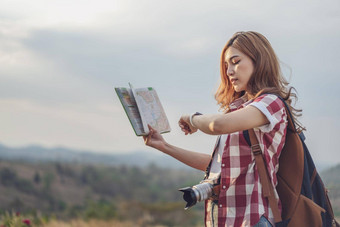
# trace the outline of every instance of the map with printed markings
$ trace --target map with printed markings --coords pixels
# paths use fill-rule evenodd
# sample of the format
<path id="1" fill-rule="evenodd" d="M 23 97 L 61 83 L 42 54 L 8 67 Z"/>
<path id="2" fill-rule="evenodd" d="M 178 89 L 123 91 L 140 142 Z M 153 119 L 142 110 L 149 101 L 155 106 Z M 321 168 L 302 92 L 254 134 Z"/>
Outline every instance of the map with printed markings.
<path id="1" fill-rule="evenodd" d="M 148 135 L 149 131 L 148 124 L 159 132 L 161 133 L 170 132 L 171 128 L 159 98 L 155 89 L 151 87 L 146 88 L 115 88 L 117 94 L 123 106 L 126 113 L 135 132 L 137 136 Z"/>

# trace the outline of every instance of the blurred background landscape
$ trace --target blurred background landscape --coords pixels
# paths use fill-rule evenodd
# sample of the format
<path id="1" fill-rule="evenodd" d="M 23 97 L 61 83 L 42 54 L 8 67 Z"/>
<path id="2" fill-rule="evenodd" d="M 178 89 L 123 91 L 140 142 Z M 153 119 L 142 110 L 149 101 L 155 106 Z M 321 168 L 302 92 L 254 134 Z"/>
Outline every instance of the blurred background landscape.
<path id="1" fill-rule="evenodd" d="M 295 106 L 304 110 L 300 121 L 306 128 L 307 145 L 327 186 L 337 215 L 339 215 L 339 173 L 340 155 L 338 141 L 340 123 L 339 119 L 340 105 L 338 92 L 340 85 L 339 65 L 340 41 L 340 0 L 244 0 L 240 1 L 220 0 L 96 0 L 58 0 L 0 0 L 0 19 L 0 225 L 11 222 L 13 226 L 27 225 L 23 221 L 60 227 L 125 226 L 203 226 L 203 204 L 199 205 L 185 212 L 181 193 L 176 190 L 181 187 L 196 184 L 203 178 L 203 173 L 192 170 L 166 156 L 146 146 L 141 138 L 137 138 L 114 91 L 114 87 L 127 87 L 129 82 L 135 87 L 155 87 L 170 122 L 171 132 L 163 136 L 170 143 L 186 149 L 210 154 L 216 138 L 199 132 L 185 137 L 176 123 L 181 115 L 198 111 L 204 113 L 220 113 L 214 95 L 220 80 L 219 67 L 220 53 L 227 40 L 237 31 L 257 31 L 266 36 L 271 43 L 280 61 L 283 73 L 291 86 L 295 87 L 299 98 Z"/>
<path id="2" fill-rule="evenodd" d="M 184 212 L 185 203 L 182 198 L 182 194 L 177 189 L 183 187 L 195 185 L 203 178 L 203 172 L 192 170 L 164 155 L 155 155 L 145 152 L 138 152 L 127 155 L 120 154 L 112 155 L 76 151 L 63 148 L 50 149 L 39 147 L 10 148 L 2 145 L 0 149 L 0 213 L 2 217 L 0 221 L 17 219 L 24 220 L 23 217 L 28 217 L 32 225 L 57 226 L 203 226 L 204 207 L 203 202 Z M 335 214 L 340 217 L 340 165 L 325 167 L 320 173 L 328 190 Z"/>
<path id="3" fill-rule="evenodd" d="M 141 152 L 127 155 L 101 155 L 58 148 L 52 151 L 41 147 L 29 147 L 17 149 L 0 146 L 0 213 L 4 215 L 6 211 L 29 215 L 35 224 L 53 224 L 56 220 L 70 223 L 73 220 L 82 220 L 86 223 L 93 219 L 101 220 L 109 226 L 115 226 L 119 225 L 127 226 L 203 226 L 203 204 L 198 205 L 192 209 L 184 211 L 185 203 L 182 199 L 182 194 L 177 189 L 182 187 L 196 185 L 203 177 L 203 172 L 190 170 L 183 165 L 167 159 L 165 155 L 156 156 Z M 74 226 L 87 226 L 84 224 L 78 223 Z M 114 225 L 111 221 L 116 221 Z"/>

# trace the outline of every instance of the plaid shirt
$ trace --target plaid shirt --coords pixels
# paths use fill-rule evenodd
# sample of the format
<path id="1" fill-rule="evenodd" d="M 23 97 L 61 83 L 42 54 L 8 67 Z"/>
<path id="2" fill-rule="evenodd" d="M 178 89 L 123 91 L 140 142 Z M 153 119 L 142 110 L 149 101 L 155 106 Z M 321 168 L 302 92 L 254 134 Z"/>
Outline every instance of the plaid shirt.
<path id="1" fill-rule="evenodd" d="M 229 134 L 224 141 L 220 141 L 218 146 L 224 146 L 221 162 L 221 189 L 218 202 L 218 226 L 252 226 L 259 222 L 263 214 L 274 226 L 274 217 L 266 199 L 262 195 L 262 189 L 254 158 L 249 145 L 246 140 L 242 131 Z M 230 106 L 230 110 L 233 111 L 249 105 L 256 107 L 266 116 L 270 123 L 253 129 L 259 141 L 271 180 L 273 185 L 277 185 L 276 173 L 278 170 L 278 160 L 285 141 L 287 122 L 287 116 L 283 102 L 277 96 L 270 94 L 266 94 L 260 96 L 253 101 L 246 102 L 243 98 L 235 100 Z M 212 226 L 212 200 L 206 200 L 206 226 Z M 279 200 L 279 207 L 281 210 L 281 205 Z M 275 191 L 276 197 L 278 198 L 277 192 Z"/>

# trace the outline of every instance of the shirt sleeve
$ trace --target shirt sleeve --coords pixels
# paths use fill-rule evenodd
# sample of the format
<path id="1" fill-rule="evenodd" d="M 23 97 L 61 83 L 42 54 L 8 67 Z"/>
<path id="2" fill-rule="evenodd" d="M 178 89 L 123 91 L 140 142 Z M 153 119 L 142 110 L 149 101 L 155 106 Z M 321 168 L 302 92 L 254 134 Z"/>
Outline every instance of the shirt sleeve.
<path id="1" fill-rule="evenodd" d="M 267 133 L 273 130 L 276 126 L 284 121 L 286 121 L 286 113 L 284 104 L 276 95 L 270 94 L 266 94 L 260 96 L 253 101 L 250 105 L 255 107 L 258 109 L 265 115 L 269 122 L 268 124 L 258 127 L 262 132 Z"/>

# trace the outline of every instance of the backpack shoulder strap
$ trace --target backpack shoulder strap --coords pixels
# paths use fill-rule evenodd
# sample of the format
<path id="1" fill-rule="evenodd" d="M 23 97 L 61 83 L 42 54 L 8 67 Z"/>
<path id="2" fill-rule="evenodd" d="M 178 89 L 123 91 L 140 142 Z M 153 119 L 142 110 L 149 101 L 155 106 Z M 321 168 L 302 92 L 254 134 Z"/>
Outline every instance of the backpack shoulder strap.
<path id="1" fill-rule="evenodd" d="M 275 196 L 274 189 L 274 188 L 271 183 L 269 176 L 262 153 L 261 146 L 260 148 L 259 142 L 255 134 L 254 129 L 249 129 L 248 132 L 251 144 L 251 148 L 253 155 L 254 153 L 255 162 L 257 167 L 260 180 L 262 187 L 262 192 L 264 196 L 264 197 L 268 199 L 269 205 L 272 210 L 274 217 L 275 223 L 283 221 L 278 206 L 278 202 Z M 284 103 L 287 114 L 288 125 L 287 129 L 296 132 L 296 129 L 293 117 L 287 104 L 283 98 L 279 96 L 276 96 Z"/>
<path id="2" fill-rule="evenodd" d="M 265 162 L 263 158 L 261 148 L 259 144 L 258 140 L 253 129 L 248 130 L 251 143 L 251 149 L 253 153 L 255 158 L 255 162 L 258 170 L 260 180 L 262 187 L 262 192 L 265 198 L 267 198 L 269 202 L 269 205 L 273 213 L 275 222 L 281 222 L 282 220 L 278 206 L 278 201 L 275 196 L 274 190 L 269 177 L 267 169 L 265 165 Z"/>
<path id="3" fill-rule="evenodd" d="M 263 158 L 261 149 L 260 148 L 258 140 L 253 129 L 249 129 L 248 132 L 251 143 L 252 152 L 253 152 L 255 159 L 256 167 L 257 165 L 260 180 L 263 190 L 263 195 L 268 198 L 269 205 L 273 211 L 275 222 L 279 222 L 282 218 L 278 206 L 278 202 L 275 197 L 274 188 L 271 183 L 269 176 L 268 171 L 266 167 L 264 158 Z M 298 134 L 295 126 L 294 119 L 291 113 L 290 109 L 288 105 L 282 97 L 276 96 L 284 103 L 287 116 L 288 125 L 287 126 L 287 134 L 297 135 Z M 299 194 L 301 189 L 301 185 L 297 185 L 298 190 L 293 191 Z M 303 177 L 299 175 L 298 179 L 299 183 L 301 178 Z M 302 160 L 298 159 L 303 165 L 303 155 Z M 255 150 L 258 145 L 259 152 Z M 282 173 L 282 167 L 280 163 L 280 168 Z M 303 174 L 303 168 L 299 173 L 302 172 Z M 287 216 L 282 213 L 283 217 Z M 281 193 L 278 191 L 279 195 Z"/>

